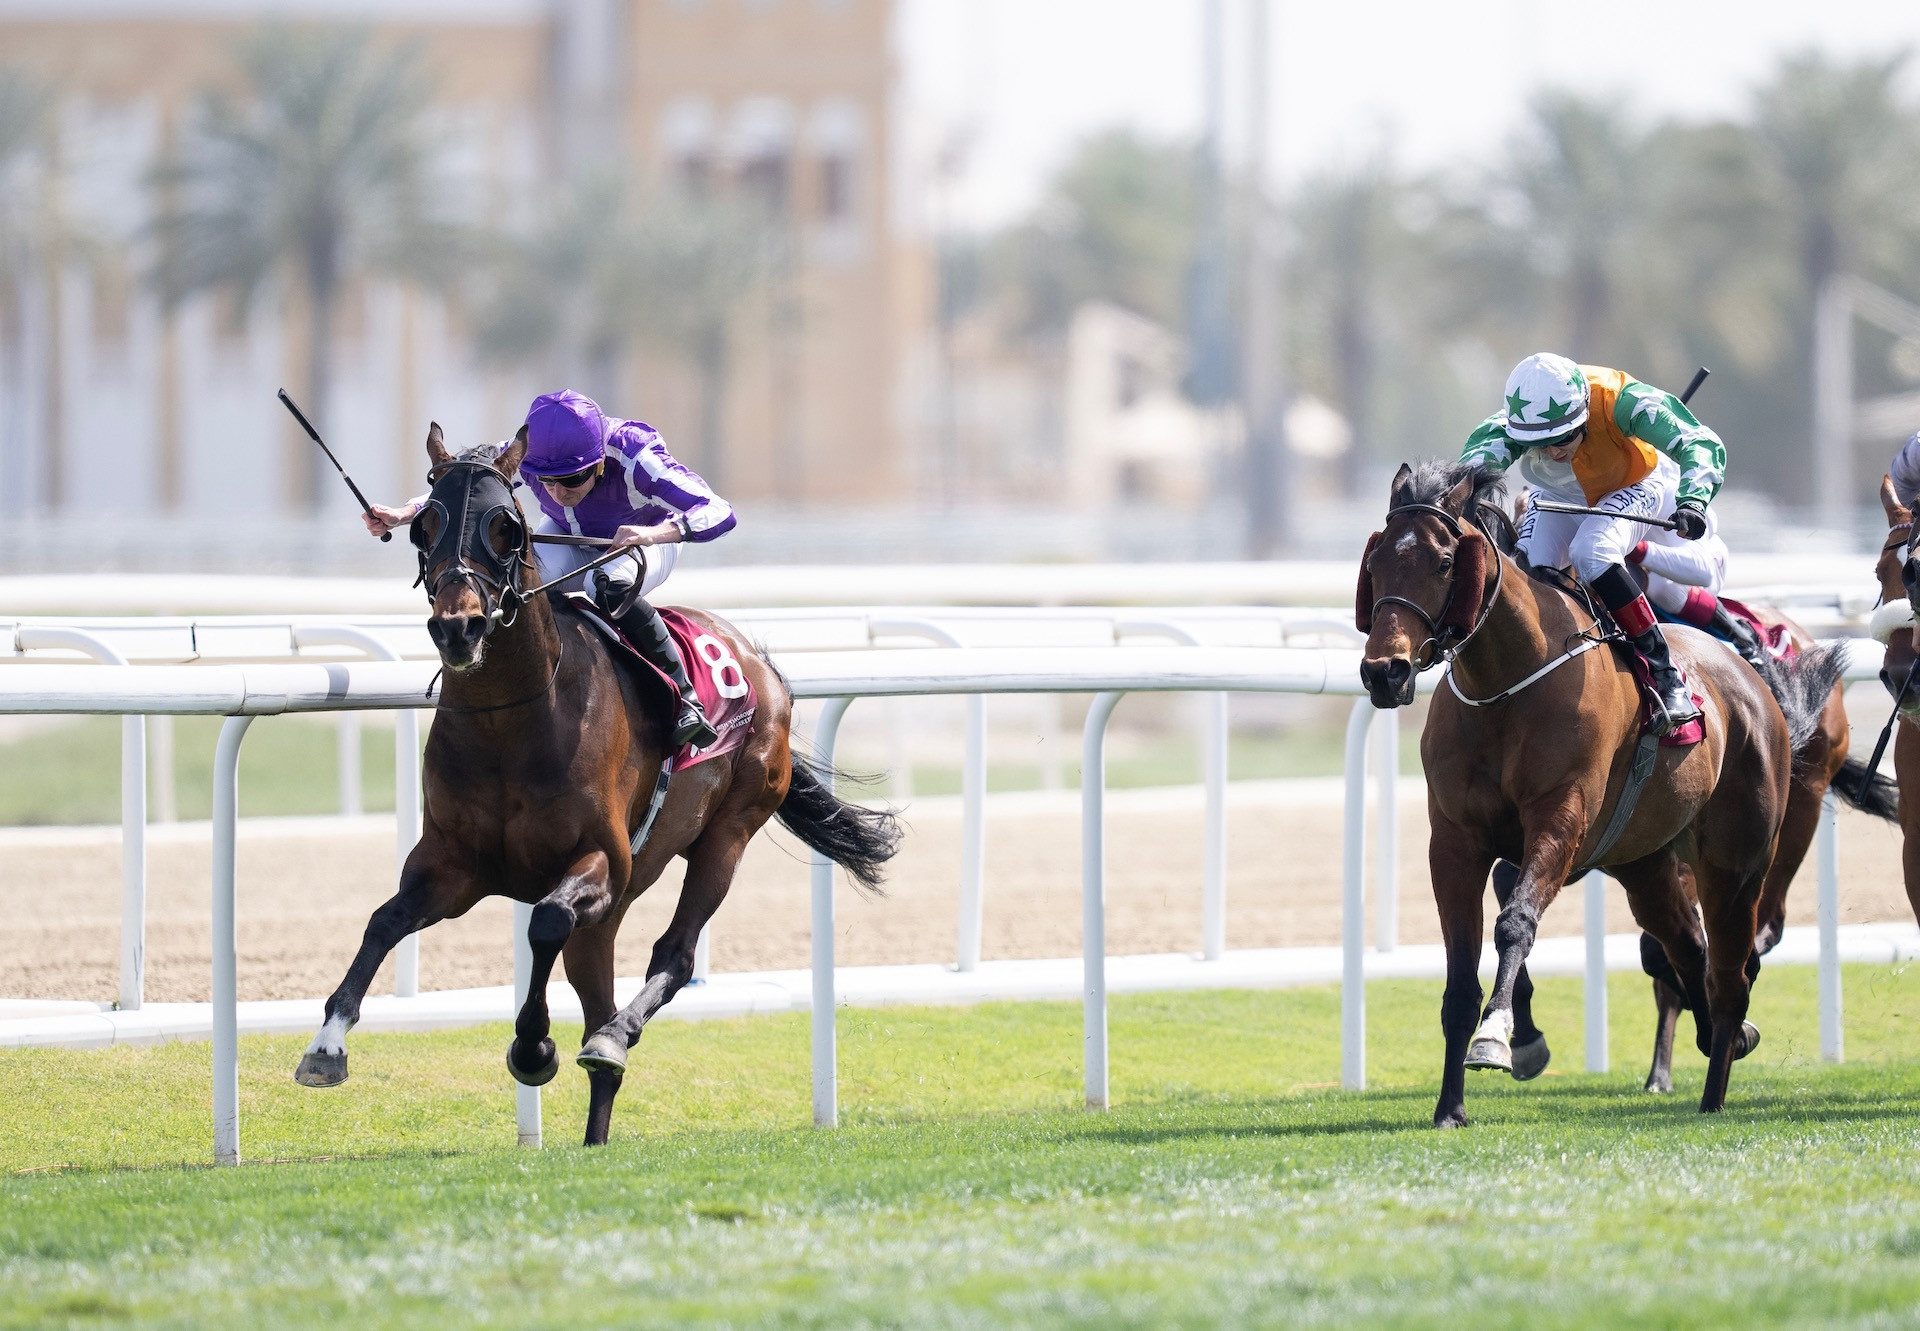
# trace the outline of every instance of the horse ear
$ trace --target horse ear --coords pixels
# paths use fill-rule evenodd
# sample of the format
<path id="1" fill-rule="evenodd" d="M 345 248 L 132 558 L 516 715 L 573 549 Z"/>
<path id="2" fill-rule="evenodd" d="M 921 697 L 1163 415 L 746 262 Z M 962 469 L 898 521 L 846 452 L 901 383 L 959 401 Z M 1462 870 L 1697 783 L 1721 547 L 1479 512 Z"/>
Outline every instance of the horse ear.
<path id="1" fill-rule="evenodd" d="M 510 482 L 515 478 L 525 457 L 528 446 L 528 428 L 523 424 L 511 442 L 496 461 L 495 466 Z"/>
<path id="2" fill-rule="evenodd" d="M 451 460 L 451 456 L 444 445 L 442 431 L 437 422 L 431 422 L 426 440 L 426 450 L 431 462 L 436 466 L 444 464 Z"/>
<path id="3" fill-rule="evenodd" d="M 1454 597 L 1447 616 L 1446 625 L 1464 635 L 1471 632 L 1480 615 L 1490 550 L 1487 540 L 1478 531 L 1464 533 L 1456 548 L 1454 571 Z"/>
<path id="4" fill-rule="evenodd" d="M 1909 513 L 1905 506 L 1900 503 L 1890 475 L 1883 475 L 1879 495 L 1889 526 L 1908 520 Z"/>
<path id="5" fill-rule="evenodd" d="M 1363 633 L 1371 633 L 1372 613 L 1375 600 L 1369 566 L 1371 558 L 1380 541 L 1382 533 L 1377 531 L 1368 538 L 1361 562 L 1356 590 L 1355 613 L 1356 628 Z"/>
<path id="6" fill-rule="evenodd" d="M 1407 488 L 1413 474 L 1413 470 L 1410 464 L 1403 462 L 1393 478 L 1390 487 L 1390 506 L 1398 506 L 1404 501 Z"/>
<path id="7" fill-rule="evenodd" d="M 1452 513 L 1464 516 L 1467 506 L 1472 498 L 1475 487 L 1475 478 L 1470 474 L 1458 482 L 1449 492 L 1442 506 Z"/>

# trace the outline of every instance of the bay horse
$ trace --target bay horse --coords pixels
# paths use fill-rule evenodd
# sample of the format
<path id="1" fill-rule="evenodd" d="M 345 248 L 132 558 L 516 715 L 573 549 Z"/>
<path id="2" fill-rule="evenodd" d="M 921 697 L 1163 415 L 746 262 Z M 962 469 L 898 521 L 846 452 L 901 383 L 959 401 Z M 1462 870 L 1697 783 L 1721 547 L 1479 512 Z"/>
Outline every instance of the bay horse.
<path id="1" fill-rule="evenodd" d="M 1359 579 L 1355 620 L 1368 637 L 1360 674 L 1375 707 L 1408 706 L 1419 670 L 1447 661 L 1447 686 L 1436 692 L 1421 739 L 1431 821 L 1429 863 L 1448 965 L 1441 1017 L 1446 1046 L 1435 1127 L 1465 1126 L 1464 1077 L 1470 1044 L 1482 1065 L 1510 1064 L 1516 983 L 1544 911 L 1566 883 L 1589 867 L 1603 867 L 1624 886 L 1636 922 L 1660 943 L 1659 971 L 1686 997 L 1709 1068 L 1699 1108 L 1712 1113 L 1723 1109 L 1733 1062 L 1757 1044 L 1758 1032 L 1747 1020 L 1760 896 L 1788 805 L 1793 767 L 1819 726 L 1812 699 L 1826 699 L 1841 668 L 1837 653 L 1816 650 L 1762 679 L 1750 666 L 1696 629 L 1669 627 L 1671 649 L 1704 702 L 1703 739 L 1686 747 L 1660 747 L 1624 824 L 1612 818 L 1640 746 L 1642 698 L 1632 670 L 1610 647 L 1587 607 L 1571 594 L 1528 575 L 1482 528 L 1502 489 L 1498 473 L 1471 464 L 1431 462 L 1396 473 L 1385 523 L 1368 541 Z M 1495 922 L 1496 976 L 1484 1009 L 1478 973 L 1487 877 L 1500 857 L 1521 870 Z"/>
<path id="2" fill-rule="evenodd" d="M 1884 645 L 1885 653 L 1879 677 L 1894 702 L 1898 718 L 1893 739 L 1894 765 L 1899 790 L 1897 814 L 1903 837 L 1902 860 L 1904 887 L 1916 920 L 1920 922 L 1920 677 L 1915 676 L 1916 640 L 1914 591 L 1920 588 L 1920 566 L 1915 559 L 1915 514 L 1898 500 L 1890 475 L 1882 478 L 1879 495 L 1889 528 L 1875 567 L 1881 597 L 1870 626 L 1870 635 Z"/>
<path id="3" fill-rule="evenodd" d="M 401 939 L 497 894 L 531 905 L 532 979 L 505 1059 L 521 1083 L 543 1085 L 559 1070 L 545 993 L 554 963 L 561 955 L 585 1016 L 579 1062 L 591 1084 L 585 1143 L 604 1144 L 631 1048 L 649 1021 L 691 978 L 697 936 L 726 896 L 748 841 L 772 817 L 873 890 L 901 835 L 892 815 L 842 802 L 790 741 L 791 695 L 774 666 L 736 628 L 711 613 L 686 612 L 714 642 L 706 666 L 737 671 L 752 688 L 758 709 L 741 747 L 671 774 L 657 809 L 653 798 L 669 754 L 671 712 L 665 692 L 621 663 L 582 612 L 521 589 L 537 576 L 525 517 L 510 485 L 527 448 L 525 427 L 502 453 L 482 447 L 451 455 L 435 423 L 426 436 L 432 491 L 412 530 L 432 611 L 427 629 L 442 659 L 444 681 L 425 754 L 423 834 L 404 862 L 396 894 L 374 911 L 356 954 L 295 1074 L 303 1086 L 335 1086 L 347 1078 L 345 1039 L 380 963 Z M 615 941 L 624 913 L 678 856 L 687 864 L 673 919 L 653 948 L 644 986 L 624 1009 L 614 1008 Z"/>
<path id="4" fill-rule="evenodd" d="M 1891 821 L 1899 816 L 1898 793 L 1889 778 L 1876 774 L 1869 780 L 1865 761 L 1850 756 L 1850 727 L 1845 709 L 1845 681 L 1837 681 L 1823 700 L 1806 700 L 1818 713 L 1818 724 L 1805 749 L 1797 757 L 1777 847 L 1762 887 L 1754 946 L 1756 958 L 1764 958 L 1784 935 L 1787 896 L 1817 832 L 1825 796 L 1830 789 L 1857 809 Z M 1652 934 L 1642 932 L 1640 943 L 1644 968 L 1652 979 L 1657 1014 L 1652 1058 L 1643 1088 L 1651 1094 L 1672 1093 L 1672 1045 L 1685 998 L 1669 984 L 1662 946 Z M 1515 989 L 1512 1073 L 1516 1080 L 1530 1080 L 1546 1070 L 1550 1056 L 1545 1037 L 1533 1020 L 1530 1003 L 1533 986 L 1523 964 Z M 1813 651 L 1816 641 L 1792 619 L 1777 612 L 1760 612 L 1766 624 L 1781 627 L 1799 654 Z M 1497 902 L 1506 903 L 1518 878 L 1518 868 L 1502 859 L 1492 875 Z"/>

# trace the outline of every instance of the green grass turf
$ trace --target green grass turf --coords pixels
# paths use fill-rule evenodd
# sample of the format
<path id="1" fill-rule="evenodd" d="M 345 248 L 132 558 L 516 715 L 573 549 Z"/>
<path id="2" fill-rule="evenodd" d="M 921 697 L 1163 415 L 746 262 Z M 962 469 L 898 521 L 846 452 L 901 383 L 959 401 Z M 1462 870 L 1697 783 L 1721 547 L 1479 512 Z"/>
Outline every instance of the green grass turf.
<path id="1" fill-rule="evenodd" d="M 1811 969 L 1774 968 L 1755 994 L 1765 1044 L 1736 1070 L 1729 1113 L 1708 1119 L 1693 1111 L 1703 1064 L 1686 1049 L 1672 1099 L 1637 1091 L 1650 1016 L 1642 980 L 1616 977 L 1612 1075 L 1581 1075 L 1578 983 L 1544 982 L 1538 1008 L 1560 1062 L 1540 1083 L 1475 1076 L 1466 1132 L 1430 1131 L 1438 985 L 1403 981 L 1370 987 L 1373 1092 L 1331 1090 L 1338 1063 L 1334 990 L 1131 996 L 1113 1006 L 1114 1112 L 1078 1111 L 1078 1008 L 1067 1003 L 845 1012 L 842 1018 L 842 1130 L 808 1130 L 804 1017 L 654 1026 L 636 1053 L 610 1149 L 514 1149 L 502 1027 L 434 1035 L 355 1037 L 353 1081 L 331 1093 L 291 1085 L 297 1038 L 243 1042 L 243 1136 L 253 1167 L 108 1169 L 206 1158 L 206 1045 L 0 1055 L 0 1325 L 97 1324 L 611 1325 L 686 1322 L 811 1325 L 1520 1325 L 1910 1324 L 1920 1312 L 1920 1062 L 1912 1058 L 1920 969 L 1848 969 L 1849 1065 L 1817 1062 Z M 576 1139 L 584 1080 L 569 1066 L 546 1096 L 549 1141 Z"/>

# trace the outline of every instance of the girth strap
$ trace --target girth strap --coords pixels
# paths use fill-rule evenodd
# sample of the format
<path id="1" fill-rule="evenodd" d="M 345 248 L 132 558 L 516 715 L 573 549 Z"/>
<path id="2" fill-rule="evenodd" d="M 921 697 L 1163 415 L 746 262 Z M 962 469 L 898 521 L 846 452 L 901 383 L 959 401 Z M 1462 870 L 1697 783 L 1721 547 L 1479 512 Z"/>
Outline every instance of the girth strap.
<path id="1" fill-rule="evenodd" d="M 1651 775 L 1658 755 L 1660 734 L 1650 726 L 1638 739 L 1628 774 L 1613 812 L 1592 855 L 1572 876 L 1576 878 L 1599 865 L 1624 832 L 1636 809 L 1638 801 Z"/>
<path id="2" fill-rule="evenodd" d="M 637 859 L 663 806 L 674 767 L 674 757 L 670 755 L 662 762 L 647 810 L 639 827 L 633 835 L 630 845 L 630 853 Z"/>

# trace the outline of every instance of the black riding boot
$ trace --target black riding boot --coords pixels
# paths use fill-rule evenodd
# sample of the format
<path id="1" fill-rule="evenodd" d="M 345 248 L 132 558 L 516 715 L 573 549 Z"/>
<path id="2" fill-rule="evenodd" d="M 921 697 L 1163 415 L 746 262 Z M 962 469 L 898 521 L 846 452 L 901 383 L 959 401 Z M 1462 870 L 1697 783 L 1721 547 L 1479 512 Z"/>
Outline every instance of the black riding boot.
<path id="1" fill-rule="evenodd" d="M 714 744 L 719 735 L 705 714 L 676 645 L 659 613 L 642 597 L 618 622 L 620 629 L 646 659 L 671 680 L 679 695 L 678 709 L 674 726 L 673 743 L 675 750 L 690 744 L 696 748 L 705 748 Z"/>
<path id="2" fill-rule="evenodd" d="M 1729 642 L 1744 659 L 1758 671 L 1763 669 L 1768 653 L 1753 625 L 1746 619 L 1728 610 L 1724 603 L 1718 603 L 1711 618 L 1709 631 Z"/>
<path id="3" fill-rule="evenodd" d="M 1654 693 L 1666 719 L 1658 726 L 1663 734 L 1702 716 L 1680 671 L 1673 663 L 1666 639 L 1644 595 L 1625 568 L 1615 564 L 1589 583 L 1650 668 Z"/>

